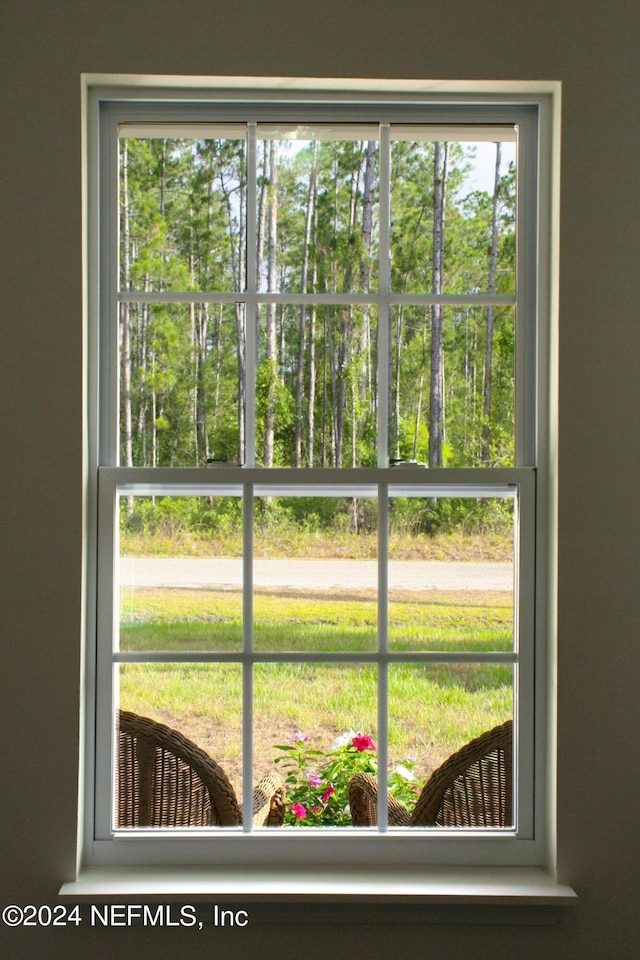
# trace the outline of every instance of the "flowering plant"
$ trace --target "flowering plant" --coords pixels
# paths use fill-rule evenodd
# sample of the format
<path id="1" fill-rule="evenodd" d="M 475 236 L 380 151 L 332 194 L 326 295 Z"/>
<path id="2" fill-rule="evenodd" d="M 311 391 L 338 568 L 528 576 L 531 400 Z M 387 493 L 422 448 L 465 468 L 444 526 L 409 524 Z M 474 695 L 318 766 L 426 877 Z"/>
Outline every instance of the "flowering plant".
<path id="1" fill-rule="evenodd" d="M 275 758 L 275 764 L 281 764 L 286 772 L 287 806 L 285 813 L 285 825 L 323 826 L 351 826 L 347 786 L 349 781 L 356 773 L 377 774 L 376 745 L 371 736 L 351 730 L 338 737 L 326 753 L 313 747 L 309 737 L 297 730 L 289 744 L 275 745 L 281 754 Z M 389 793 L 404 800 L 417 789 L 413 783 L 412 762 L 407 761 L 391 770 L 389 780 Z"/>

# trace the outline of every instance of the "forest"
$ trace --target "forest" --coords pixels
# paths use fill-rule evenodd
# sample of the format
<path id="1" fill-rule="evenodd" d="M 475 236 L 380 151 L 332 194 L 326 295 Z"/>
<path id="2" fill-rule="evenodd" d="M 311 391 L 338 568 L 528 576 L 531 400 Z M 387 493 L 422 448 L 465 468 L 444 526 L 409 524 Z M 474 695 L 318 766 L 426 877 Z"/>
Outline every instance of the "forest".
<path id="1" fill-rule="evenodd" d="M 119 219 L 120 462 L 124 466 L 202 466 L 214 460 L 286 467 L 376 466 L 382 431 L 390 460 L 417 460 L 431 467 L 511 466 L 514 459 L 516 194 L 515 144 L 509 136 L 503 142 L 445 141 L 399 128 L 383 158 L 380 140 L 334 132 L 291 135 L 259 126 L 254 162 L 249 164 L 246 136 L 235 132 L 209 139 L 120 136 Z M 247 325 L 256 324 L 255 377 L 247 377 Z M 247 450 L 247 406 L 255 411 L 255 451 Z"/>

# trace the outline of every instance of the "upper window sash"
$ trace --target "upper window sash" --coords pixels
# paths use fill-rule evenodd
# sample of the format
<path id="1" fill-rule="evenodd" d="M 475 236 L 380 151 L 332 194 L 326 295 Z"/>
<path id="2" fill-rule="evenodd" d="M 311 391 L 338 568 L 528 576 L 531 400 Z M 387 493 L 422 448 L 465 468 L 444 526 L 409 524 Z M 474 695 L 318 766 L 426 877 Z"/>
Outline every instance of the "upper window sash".
<path id="1" fill-rule="evenodd" d="M 103 321 L 100 351 L 102 372 L 99 463 L 115 465 L 123 461 L 120 422 L 121 411 L 120 346 L 117 317 L 124 304 L 146 304 L 146 310 L 190 311 L 194 304 L 216 306 L 232 324 L 232 313 L 242 308 L 245 312 L 247 394 L 239 414 L 243 422 L 244 464 L 261 465 L 256 435 L 262 428 L 256 417 L 255 377 L 261 358 L 261 328 L 250 320 L 256 310 L 263 318 L 267 309 L 297 309 L 306 305 L 336 312 L 346 305 L 376 312 L 378 351 L 377 441 L 379 466 L 385 466 L 393 456 L 391 438 L 393 411 L 389 409 L 390 360 L 385 346 L 390 341 L 393 310 L 427 308 L 438 302 L 451 313 L 461 305 L 512 310 L 516 330 L 514 365 L 515 397 L 514 466 L 532 465 L 535 461 L 536 439 L 535 391 L 536 237 L 537 181 L 536 177 L 537 129 L 535 109 L 526 106 L 462 108 L 387 106 L 377 113 L 371 106 L 339 104 L 335 113 L 317 105 L 267 107 L 263 104 L 246 105 L 249 124 L 237 124 L 238 108 L 228 105 L 181 104 L 179 109 L 172 105 L 104 103 L 101 115 L 100 181 L 101 185 L 100 247 L 110 255 L 101 258 L 100 307 Z M 391 290 L 386 252 L 380 256 L 378 289 L 373 293 L 287 293 L 257 289 L 251 264 L 256 261 L 255 230 L 247 230 L 246 281 L 243 288 L 227 292 L 199 291 L 122 290 L 118 267 L 120 248 L 118 221 L 118 154 L 120 139 L 143 133 L 194 134 L 203 128 L 210 134 L 248 130 L 247 176 L 256 183 L 257 159 L 251 144 L 260 133 L 272 137 L 301 130 L 300 121 L 308 124 L 301 134 L 339 135 L 340 128 L 358 132 L 380 130 L 380 237 L 390 230 L 388 198 L 381 182 L 390 176 L 384 158 L 395 130 L 399 140 L 415 136 L 436 137 L 446 130 L 478 140 L 504 132 L 505 139 L 517 135 L 518 237 L 515 270 L 517 285 L 514 295 L 405 293 Z M 257 196 L 246 202 L 246 222 L 255 224 Z M 280 125 L 272 124 L 275 112 Z M 222 459 L 238 459 L 224 454 Z"/>

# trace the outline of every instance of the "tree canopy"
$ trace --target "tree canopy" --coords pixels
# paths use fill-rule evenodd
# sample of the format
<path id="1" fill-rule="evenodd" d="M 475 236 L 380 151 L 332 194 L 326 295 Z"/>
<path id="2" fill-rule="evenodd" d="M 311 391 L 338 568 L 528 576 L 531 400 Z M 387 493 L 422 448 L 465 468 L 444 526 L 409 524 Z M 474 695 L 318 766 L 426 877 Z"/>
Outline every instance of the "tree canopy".
<path id="1" fill-rule="evenodd" d="M 393 140 L 390 161 L 390 220 L 388 237 L 381 237 L 380 144 L 375 140 L 257 140 L 256 223 L 248 224 L 247 148 L 244 139 L 122 139 L 120 144 L 120 398 L 121 463 L 132 466 L 200 466 L 212 458 L 245 462 L 246 328 L 257 323 L 256 462 L 267 466 L 357 466 L 377 463 L 381 358 L 388 362 L 388 448 L 391 459 L 417 459 L 435 466 L 513 465 L 515 318 L 513 306 L 473 303 L 482 296 L 515 293 L 515 164 L 500 144 L 493 144 L 493 173 L 480 182 L 473 143 Z M 251 317 L 240 298 L 202 299 L 201 294 L 241 295 L 247 287 L 248 234 L 253 236 L 258 290 L 269 294 L 352 294 L 353 303 L 264 302 Z M 384 318 L 369 296 L 379 289 L 381 249 L 388 250 L 391 291 L 395 294 L 469 296 L 463 305 L 396 302 Z M 127 296 L 127 292 L 193 294 L 173 302 Z"/>

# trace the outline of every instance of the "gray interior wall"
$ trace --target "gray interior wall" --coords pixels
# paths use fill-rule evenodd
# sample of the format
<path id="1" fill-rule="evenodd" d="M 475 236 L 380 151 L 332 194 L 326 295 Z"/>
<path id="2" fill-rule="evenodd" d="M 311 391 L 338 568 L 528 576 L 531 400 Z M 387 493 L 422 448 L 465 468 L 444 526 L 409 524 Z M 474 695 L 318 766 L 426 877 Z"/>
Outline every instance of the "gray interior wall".
<path id="1" fill-rule="evenodd" d="M 1 801 L 0 899 L 3 903 L 53 903 L 61 881 L 73 875 L 82 599 L 82 390 L 80 126 L 80 73 L 98 73 L 508 79 L 555 79 L 563 82 L 560 335 L 559 708 L 559 865 L 561 879 L 575 885 L 580 903 L 550 923 L 517 912 L 511 924 L 494 924 L 482 913 L 473 924 L 432 923 L 429 910 L 402 911 L 278 905 L 242 931 L 61 930 L 0 930 L 1 954 L 9 958 L 112 958 L 125 948 L 131 956 L 333 957 L 458 956 L 471 949 L 475 958 L 630 958 L 638 956 L 638 678 L 639 470 L 638 169 L 637 4 L 631 0 L 510 0 L 395 0 L 244 0 L 85 0 L 4 2 L 0 50 L 2 133 L 0 151 L 0 297 L 1 567 Z"/>

